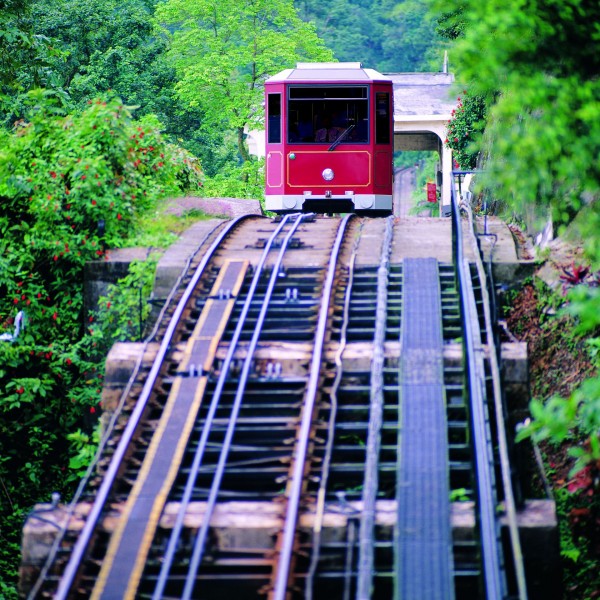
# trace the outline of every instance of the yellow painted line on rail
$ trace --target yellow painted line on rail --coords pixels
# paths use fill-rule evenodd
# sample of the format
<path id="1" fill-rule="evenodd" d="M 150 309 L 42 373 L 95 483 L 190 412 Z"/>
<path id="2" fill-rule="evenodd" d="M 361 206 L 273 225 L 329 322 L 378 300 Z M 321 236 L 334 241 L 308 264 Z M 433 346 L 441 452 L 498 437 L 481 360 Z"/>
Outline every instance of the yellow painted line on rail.
<path id="1" fill-rule="evenodd" d="M 173 456 L 173 459 L 160 491 L 157 495 L 153 504 L 141 544 L 132 570 L 127 589 L 124 595 L 124 599 L 134 599 L 140 582 L 148 553 L 150 549 L 159 520 L 167 498 L 178 471 L 180 465 L 206 388 L 207 378 L 203 376 L 198 383 L 187 418 Z"/>
<path id="2" fill-rule="evenodd" d="M 148 553 L 165 503 L 178 471 L 206 389 L 207 376 L 199 379 L 195 392 L 167 473 L 160 489 L 154 500 L 127 587 L 122 597 L 126 600 L 133 600 L 140 582 Z M 183 378 L 177 375 L 174 380 L 160 420 L 152 439 L 139 473 L 111 539 L 99 574 L 90 600 L 100 600 L 114 564 L 117 552 L 121 544 L 127 523 L 146 482 L 178 398 Z M 241 288 L 250 261 L 238 261 L 228 260 L 223 265 L 211 291 L 211 295 L 216 294 L 221 286 L 227 270 L 231 263 L 241 263 L 240 271 L 232 288 L 232 298 L 227 300 L 214 336 L 202 336 L 202 330 L 215 303 L 211 298 L 206 302 L 192 334 L 187 342 L 181 366 L 187 368 L 196 341 L 211 340 L 204 363 L 205 369 L 209 370 L 235 303 L 235 298 Z"/>

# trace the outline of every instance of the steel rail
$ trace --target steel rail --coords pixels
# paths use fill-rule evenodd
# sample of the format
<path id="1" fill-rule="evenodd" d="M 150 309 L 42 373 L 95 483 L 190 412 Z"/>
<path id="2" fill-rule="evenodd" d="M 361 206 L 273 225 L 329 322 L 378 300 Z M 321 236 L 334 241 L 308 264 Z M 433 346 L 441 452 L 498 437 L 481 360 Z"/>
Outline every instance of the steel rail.
<path id="1" fill-rule="evenodd" d="M 308 450 L 309 437 L 317 395 L 324 341 L 329 313 L 329 308 L 339 253 L 348 223 L 355 214 L 348 214 L 341 222 L 331 254 L 327 276 L 323 291 L 317 327 L 315 337 L 315 344 L 311 364 L 310 375 L 299 433 L 296 452 L 292 474 L 292 483 L 288 498 L 288 507 L 284 525 L 277 571 L 274 588 L 272 595 L 273 600 L 285 600 L 288 592 L 288 584 L 290 567 L 296 531 L 305 464 Z"/>
<path id="2" fill-rule="evenodd" d="M 492 377 L 494 404 L 496 421 L 498 447 L 504 494 L 504 499 L 507 515 L 508 524 L 519 600 L 527 600 L 527 589 L 522 550 L 519 536 L 516 506 L 513 489 L 506 429 L 504 419 L 504 408 L 502 398 L 500 369 L 497 352 L 490 347 L 489 354 L 490 366 Z M 461 203 L 460 208 L 467 214 L 470 226 L 470 241 L 475 256 L 475 260 L 482 291 L 484 318 L 488 344 L 492 344 L 494 339 L 486 274 L 475 237 L 472 209 L 465 203 Z"/>
<path id="3" fill-rule="evenodd" d="M 503 569 L 502 550 L 500 544 L 500 526 L 496 512 L 496 500 L 494 474 L 493 454 L 489 437 L 489 424 L 486 413 L 483 357 L 476 310 L 468 261 L 464 257 L 462 228 L 458 203 L 452 186 L 451 191 L 453 244 L 454 260 L 457 271 L 463 319 L 464 346 L 468 393 L 472 424 L 477 491 L 477 506 L 479 513 L 479 526 L 481 542 L 485 594 L 488 600 L 499 600 L 506 597 L 506 584 Z"/>
<path id="4" fill-rule="evenodd" d="M 96 498 L 72 552 L 70 559 L 61 578 L 54 600 L 66 600 L 76 577 L 112 487 L 117 478 L 118 472 L 151 395 L 172 339 L 188 302 L 194 291 L 199 280 L 220 244 L 231 231 L 243 220 L 251 218 L 248 214 L 230 222 L 209 248 L 201 261 L 177 306 L 171 319 L 139 398 L 125 428 L 97 494 Z"/>
<path id="5" fill-rule="evenodd" d="M 214 391 L 199 442 L 196 449 L 176 519 L 170 535 L 168 544 L 152 598 L 158 600 L 162 597 L 171 569 L 184 521 L 185 513 L 192 496 L 196 476 L 203 459 L 212 425 L 238 343 L 267 258 L 275 239 L 278 237 L 292 215 L 286 215 L 279 224 L 268 241 L 258 264 L 235 330 L 226 356 L 221 367 L 221 372 Z M 302 221 L 302 215 L 296 219 L 298 223 Z"/>
<path id="6" fill-rule="evenodd" d="M 490 436 L 486 402 L 484 360 L 484 353 L 478 330 L 479 325 L 470 276 L 463 275 L 463 282 L 460 293 L 466 295 L 463 306 L 465 341 L 465 350 L 467 357 L 468 382 L 470 406 L 472 419 L 475 467 L 477 479 L 478 509 L 481 516 L 479 525 L 482 541 L 482 556 L 485 578 L 486 597 L 490 600 L 506 598 L 506 587 L 502 570 L 502 553 L 499 542 L 500 538 L 500 524 L 497 518 L 493 452 Z M 465 258 L 461 271 L 468 271 L 469 263 Z"/>
<path id="7" fill-rule="evenodd" d="M 311 559 L 305 585 L 305 600 L 312 600 L 314 580 L 319 561 L 322 527 L 325 508 L 325 501 L 335 435 L 335 423 L 337 418 L 338 404 L 337 394 L 341 381 L 343 372 L 342 357 L 347 344 L 347 332 L 350 316 L 349 310 L 354 277 L 355 263 L 357 255 L 358 243 L 361 237 L 357 236 L 349 263 L 347 280 L 344 301 L 343 317 L 340 332 L 340 342 L 335 355 L 336 374 L 329 395 L 331 405 L 328 426 L 329 437 L 326 444 L 321 471 L 322 471 L 317 498 L 313 528 L 312 550 Z"/>
<path id="8" fill-rule="evenodd" d="M 300 214 L 282 242 L 276 262 L 273 266 L 267 289 L 262 296 L 261 309 L 257 319 L 251 340 L 247 348 L 247 352 L 239 378 L 238 386 L 231 412 L 217 467 L 215 473 L 201 527 L 196 536 L 185 585 L 181 600 L 189 600 L 193 592 L 196 573 L 202 560 L 204 548 L 209 529 L 210 522 L 216 503 L 232 441 L 246 386 L 253 363 L 253 356 L 255 352 L 273 293 L 280 271 L 284 256 L 291 239 L 307 214 Z M 259 274 L 257 273 L 252 284 L 256 283 L 252 291 L 258 286 Z M 235 351 L 231 343 L 229 350 L 232 357 Z M 245 305 L 250 308 L 251 300 L 250 295 Z M 241 335 L 242 327 L 238 322 L 238 328 Z M 228 372 L 223 368 L 221 377 Z M 236 342 L 240 340 L 238 335 Z M 248 311 L 243 314 L 244 318 Z"/>
<path id="9" fill-rule="evenodd" d="M 384 402 L 383 385 L 383 370 L 385 358 L 385 341 L 387 318 L 388 287 L 392 236 L 393 230 L 393 218 L 389 216 L 386 220 L 386 226 L 377 278 L 377 297 L 375 331 L 373 342 L 373 356 L 371 366 L 370 393 L 370 411 L 366 451 L 366 461 L 362 499 L 363 507 L 360 523 L 357 593 L 356 600 L 367 600 L 371 599 L 374 571 L 374 534 L 376 510 L 376 503 L 379 481 L 378 473 L 381 442 L 381 430 L 383 423 L 383 406 Z"/>
<path id="10" fill-rule="evenodd" d="M 148 346 L 156 336 L 163 319 L 185 276 L 192 262 L 208 239 L 223 224 L 220 223 L 204 235 L 202 240 L 198 243 L 196 251 L 189 256 L 180 274 L 172 288 L 156 318 L 153 328 L 144 341 L 143 346 L 137 358 L 131 374 L 122 392 L 116 409 L 111 417 L 92 460 L 80 482 L 67 510 L 63 525 L 53 543 L 45 563 L 34 585 L 28 594 L 27 600 L 33 600 L 40 591 L 51 567 L 61 544 L 68 529 L 68 525 L 74 514 L 77 505 L 106 447 L 120 414 L 138 375 Z M 249 215 L 242 215 L 236 222 L 249 218 Z"/>

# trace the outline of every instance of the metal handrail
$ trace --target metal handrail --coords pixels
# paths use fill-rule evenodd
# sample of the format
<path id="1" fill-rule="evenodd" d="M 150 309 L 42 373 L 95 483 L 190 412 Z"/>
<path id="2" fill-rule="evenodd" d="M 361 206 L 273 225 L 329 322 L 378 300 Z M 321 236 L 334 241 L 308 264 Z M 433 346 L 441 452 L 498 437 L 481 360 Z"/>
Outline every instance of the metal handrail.
<path id="1" fill-rule="evenodd" d="M 498 449 L 503 486 L 505 504 L 517 586 L 519 600 L 527 600 L 527 590 L 523 558 L 518 529 L 517 514 L 510 466 L 508 442 L 504 420 L 505 414 L 501 386 L 501 377 L 498 352 L 490 350 L 489 355 L 490 367 L 492 378 L 493 392 Z M 467 215 L 469 220 L 471 235 L 471 243 L 475 256 L 475 261 L 482 290 L 484 318 L 488 343 L 492 344 L 496 337 L 494 333 L 485 271 L 474 235 L 474 225 L 471 207 L 463 203 L 460 207 Z"/>
<path id="2" fill-rule="evenodd" d="M 498 600 L 506 597 L 506 585 L 500 540 L 500 525 L 496 510 L 496 499 L 493 457 L 485 403 L 485 378 L 482 347 L 468 261 L 464 257 L 462 228 L 458 203 L 453 185 L 451 189 L 453 254 L 462 311 L 463 345 L 469 401 L 473 431 L 473 439 L 477 480 L 477 506 L 479 514 L 479 525 L 481 540 L 484 583 L 487 600 Z"/>

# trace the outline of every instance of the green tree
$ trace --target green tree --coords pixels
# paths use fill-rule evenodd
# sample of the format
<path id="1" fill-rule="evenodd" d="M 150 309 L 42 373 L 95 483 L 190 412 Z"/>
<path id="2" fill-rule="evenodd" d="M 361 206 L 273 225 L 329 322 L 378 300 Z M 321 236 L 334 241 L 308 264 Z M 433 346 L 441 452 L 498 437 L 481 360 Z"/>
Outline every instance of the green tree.
<path id="1" fill-rule="evenodd" d="M 36 32 L 53 40 L 66 56 L 66 60 L 58 67 L 63 85 L 77 105 L 83 106 L 87 100 L 110 89 L 128 104 L 143 107 L 144 114 L 152 112 L 163 118 L 164 107 L 171 103 L 170 91 L 174 82 L 173 71 L 158 60 L 165 50 L 166 42 L 154 33 L 152 21 L 153 8 L 142 0 L 35 0 L 32 11 L 33 26 Z"/>
<path id="2" fill-rule="evenodd" d="M 600 220 L 597 200 L 600 192 L 600 165 L 597 159 L 600 152 L 600 81 L 597 76 L 600 66 L 598 23 L 600 16 L 600 4 L 593 2 L 574 2 L 570 0 L 548 3 L 527 3 L 519 6 L 494 0 L 467 0 L 462 3 L 462 10 L 448 15 L 445 2 L 433 1 L 444 18 L 444 28 L 455 33 L 465 32 L 457 40 L 451 54 L 461 80 L 468 84 L 470 93 L 487 98 L 490 108 L 486 131 L 490 158 L 486 165 L 486 183 L 521 212 L 525 205 L 536 204 L 550 207 L 556 222 L 568 224 L 585 204 L 598 232 Z"/>
<path id="3" fill-rule="evenodd" d="M 199 157 L 208 175 L 218 172 L 235 151 L 223 147 L 222 139 L 218 139 L 216 133 L 204 127 L 202 109 L 186 106 L 175 92 L 176 70 L 164 59 L 168 41 L 156 31 L 153 21 L 155 0 L 33 0 L 30 23 L 36 35 L 49 39 L 65 59 L 55 65 L 55 75 L 68 94 L 71 103 L 82 110 L 89 99 L 110 91 L 120 97 L 128 106 L 137 106 L 136 115 L 155 114 L 163 125 L 165 134 Z"/>
<path id="4" fill-rule="evenodd" d="M 302 19 L 314 23 L 317 33 L 334 52 L 337 59 L 344 61 L 355 61 L 383 72 L 410 72 L 440 69 L 442 60 L 441 39 L 435 32 L 435 22 L 427 13 L 427 5 L 418 0 L 335 0 L 325 3 L 315 0 L 296 0 L 295 4 Z"/>
<path id="5" fill-rule="evenodd" d="M 161 24 L 173 30 L 169 55 L 180 79 L 176 89 L 180 96 L 188 105 L 202 107 L 206 120 L 214 127 L 234 131 L 240 156 L 244 161 L 250 158 L 244 140 L 244 128 L 261 126 L 263 83 L 266 78 L 284 68 L 293 66 L 296 60 L 329 60 L 333 57 L 317 36 L 312 26 L 300 20 L 290 0 L 249 0 L 241 3 L 236 0 L 169 0 L 157 7 L 156 17 Z"/>
<path id="6" fill-rule="evenodd" d="M 36 87 L 45 86 L 65 100 L 59 85 L 60 78 L 54 69 L 62 54 L 52 46 L 49 39 L 34 32 L 29 16 L 30 8 L 28 0 L 0 0 L 0 125 L 10 124 L 23 114 L 22 95 Z"/>

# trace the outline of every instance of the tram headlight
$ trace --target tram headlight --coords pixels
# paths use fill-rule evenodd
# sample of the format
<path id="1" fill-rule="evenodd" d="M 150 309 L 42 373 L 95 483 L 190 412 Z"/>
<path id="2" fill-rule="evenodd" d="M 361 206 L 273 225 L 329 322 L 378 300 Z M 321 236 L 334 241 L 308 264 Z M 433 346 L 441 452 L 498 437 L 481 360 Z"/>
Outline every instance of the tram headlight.
<path id="1" fill-rule="evenodd" d="M 322 176 L 325 181 L 329 181 L 333 180 L 334 176 L 334 172 L 331 168 L 327 168 L 322 171 Z"/>

